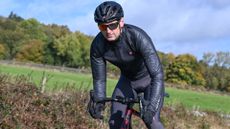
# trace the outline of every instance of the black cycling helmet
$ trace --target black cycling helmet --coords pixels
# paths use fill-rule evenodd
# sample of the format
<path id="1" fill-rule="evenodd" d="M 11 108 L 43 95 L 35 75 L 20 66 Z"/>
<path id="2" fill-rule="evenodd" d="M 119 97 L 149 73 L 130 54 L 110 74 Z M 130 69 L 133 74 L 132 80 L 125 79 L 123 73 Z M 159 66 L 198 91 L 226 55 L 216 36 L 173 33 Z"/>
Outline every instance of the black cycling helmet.
<path id="1" fill-rule="evenodd" d="M 97 7 L 94 14 L 94 18 L 95 22 L 97 22 L 99 24 L 103 23 L 107 23 L 115 20 L 120 20 L 124 15 L 123 10 L 120 4 L 117 3 L 113 1 L 107 1 L 105 2 L 104 2 Z"/>

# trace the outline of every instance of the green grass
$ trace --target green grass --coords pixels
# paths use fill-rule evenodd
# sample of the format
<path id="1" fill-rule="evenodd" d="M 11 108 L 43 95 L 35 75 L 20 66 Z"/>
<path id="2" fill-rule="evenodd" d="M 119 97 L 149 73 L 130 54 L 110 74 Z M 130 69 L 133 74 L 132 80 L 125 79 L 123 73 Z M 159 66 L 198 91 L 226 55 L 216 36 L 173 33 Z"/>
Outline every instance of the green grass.
<path id="1" fill-rule="evenodd" d="M 62 72 L 55 70 L 40 69 L 36 68 L 32 68 L 17 66 L 8 65 L 8 66 L 0 64 L 0 73 L 3 73 L 8 74 L 13 76 L 24 75 L 25 75 L 32 78 L 32 80 L 38 87 L 41 83 L 44 71 L 48 78 L 51 77 L 48 81 L 46 85 L 46 90 L 52 91 L 57 89 L 57 90 L 67 87 L 65 86 L 69 86 L 77 88 L 92 88 L 92 79 L 91 74 L 74 73 L 68 72 Z M 117 81 L 112 79 L 108 79 L 107 82 L 108 88 L 107 86 L 108 93 L 111 93 Z"/>
<path id="2" fill-rule="evenodd" d="M 0 72 L 5 73 L 7 73 L 14 76 L 19 75 L 25 75 L 30 76 L 37 86 L 39 86 L 42 79 L 43 73 L 44 71 L 48 78 L 49 77 L 51 78 L 48 80 L 46 89 L 49 90 L 56 89 L 54 88 L 58 89 L 68 84 L 71 85 L 80 86 L 84 85 L 85 86 L 90 86 L 91 80 L 89 75 L 81 74 L 75 74 L 71 73 L 54 71 L 37 69 L 31 69 L 23 67 L 18 67 L 10 66 L 0 65 Z"/>
<path id="3" fill-rule="evenodd" d="M 50 80 L 47 83 L 46 90 L 50 91 L 55 90 L 59 90 L 63 88 L 68 85 L 74 86 L 76 88 L 86 88 L 91 89 L 92 87 L 92 79 L 91 74 L 74 73 L 46 70 L 23 67 L 0 65 L 0 72 L 2 73 L 6 73 L 14 76 L 19 75 L 26 75 L 31 76 L 36 85 L 39 86 L 44 71 L 48 76 L 52 76 Z M 166 86 L 166 92 L 170 93 L 170 98 L 166 98 L 165 100 L 165 104 L 167 105 L 182 104 L 188 108 L 192 109 L 193 107 L 198 108 L 202 110 L 206 110 L 219 112 L 230 113 L 230 96 L 225 95 L 221 95 L 207 92 L 198 92 L 186 90 L 182 90 L 173 88 L 167 88 Z M 108 79 L 107 82 L 107 95 L 110 96 L 117 82 L 117 80 L 113 79 Z"/>
<path id="4" fill-rule="evenodd" d="M 170 94 L 170 98 L 168 100 L 166 97 L 166 104 L 175 104 L 180 103 L 187 107 L 191 109 L 194 108 L 202 109 L 212 111 L 222 112 L 230 114 L 230 96 L 226 95 L 221 95 L 208 92 L 198 92 L 194 91 L 177 89 L 173 88 L 167 88 L 166 91 Z"/>

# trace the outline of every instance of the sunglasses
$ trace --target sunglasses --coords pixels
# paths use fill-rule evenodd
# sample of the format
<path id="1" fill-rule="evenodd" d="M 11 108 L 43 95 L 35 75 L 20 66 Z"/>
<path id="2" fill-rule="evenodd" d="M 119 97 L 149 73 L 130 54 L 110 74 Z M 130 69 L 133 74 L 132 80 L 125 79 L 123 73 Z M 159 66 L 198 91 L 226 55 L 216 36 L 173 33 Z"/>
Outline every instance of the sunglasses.
<path id="1" fill-rule="evenodd" d="M 119 24 L 119 22 L 114 22 L 116 23 L 108 24 L 109 25 L 102 24 L 98 25 L 100 31 L 106 31 L 108 27 L 110 30 L 113 30 L 117 28 Z"/>

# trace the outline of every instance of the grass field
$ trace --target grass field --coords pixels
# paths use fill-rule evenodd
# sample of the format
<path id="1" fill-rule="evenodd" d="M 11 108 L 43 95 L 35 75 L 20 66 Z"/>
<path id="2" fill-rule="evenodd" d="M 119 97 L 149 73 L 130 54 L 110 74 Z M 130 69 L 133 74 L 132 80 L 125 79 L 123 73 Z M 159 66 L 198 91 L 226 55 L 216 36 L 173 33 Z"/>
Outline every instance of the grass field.
<path id="1" fill-rule="evenodd" d="M 5 74 L 9 74 L 13 76 L 21 75 L 25 75 L 32 78 L 33 82 L 38 86 L 39 86 L 42 79 L 43 73 L 44 71 L 48 77 L 51 77 L 49 81 L 47 83 L 46 90 L 51 91 L 55 90 L 59 90 L 69 86 L 77 88 L 85 88 L 89 89 L 92 88 L 92 83 L 91 74 L 74 73 L 55 71 L 23 67 L 12 66 L 0 65 L 0 73 Z M 225 95 L 221 95 L 207 92 L 198 92 L 186 90 L 182 90 L 174 88 L 167 88 L 166 86 L 166 92 L 170 93 L 170 98 L 166 98 L 165 100 L 165 104 L 167 105 L 182 104 L 188 108 L 192 109 L 193 108 L 198 108 L 202 110 L 206 110 L 218 112 L 230 113 L 230 96 Z M 110 96 L 112 92 L 117 81 L 113 79 L 108 79 L 107 84 L 107 92 L 109 96 Z"/>

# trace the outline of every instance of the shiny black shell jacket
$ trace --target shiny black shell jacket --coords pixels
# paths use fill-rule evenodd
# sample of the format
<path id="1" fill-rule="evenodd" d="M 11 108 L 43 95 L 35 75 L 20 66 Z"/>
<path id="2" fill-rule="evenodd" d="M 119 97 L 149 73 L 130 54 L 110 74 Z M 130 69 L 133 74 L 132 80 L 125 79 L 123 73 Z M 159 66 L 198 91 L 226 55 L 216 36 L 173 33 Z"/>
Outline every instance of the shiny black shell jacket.
<path id="1" fill-rule="evenodd" d="M 163 69 L 153 43 L 148 35 L 141 29 L 133 25 L 125 24 L 123 28 L 122 27 L 122 32 L 118 40 L 113 42 L 108 42 L 103 36 L 101 32 L 96 36 L 91 45 L 90 52 L 90 57 L 92 73 L 95 97 L 100 98 L 104 98 L 106 95 L 106 61 L 108 61 L 116 66 L 121 70 L 121 74 L 125 76 L 131 80 L 136 80 L 146 76 L 150 74 L 151 80 L 151 96 L 150 100 L 155 101 L 162 95 L 163 89 Z"/>

